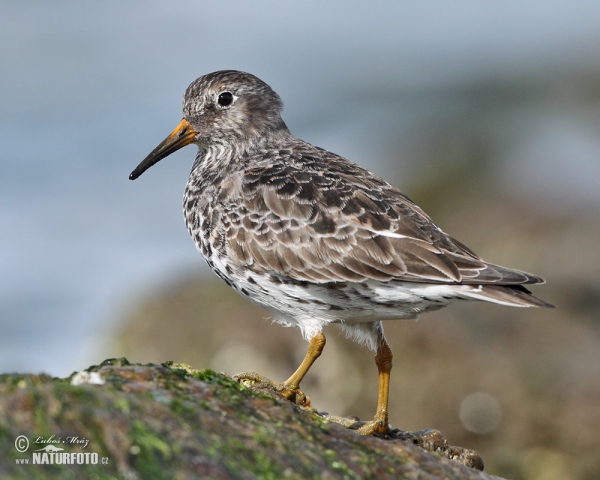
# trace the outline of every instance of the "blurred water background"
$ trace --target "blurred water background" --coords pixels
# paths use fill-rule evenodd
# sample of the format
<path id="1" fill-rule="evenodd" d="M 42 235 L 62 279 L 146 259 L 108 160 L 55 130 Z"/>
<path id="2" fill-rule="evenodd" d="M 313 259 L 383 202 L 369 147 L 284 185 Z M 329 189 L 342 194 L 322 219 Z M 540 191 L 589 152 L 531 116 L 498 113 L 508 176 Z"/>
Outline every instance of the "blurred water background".
<path id="1" fill-rule="evenodd" d="M 232 373 L 247 368 L 284 379 L 306 347 L 297 332 L 272 326 L 244 304 L 233 315 L 223 306 L 217 315 L 207 305 L 215 295 L 225 295 L 224 305 L 235 305 L 234 293 L 221 293 L 184 229 L 180 198 L 195 154 L 194 146 L 181 150 L 132 183 L 127 175 L 181 120 L 181 98 L 187 85 L 201 74 L 227 68 L 249 71 L 266 81 L 283 97 L 285 122 L 298 137 L 340 154 L 384 176 L 423 206 L 440 226 L 492 262 L 535 272 L 549 281 L 535 293 L 560 307 L 554 311 L 517 311 L 489 306 L 451 307 L 413 323 L 387 326 L 396 355 L 392 381 L 402 399 L 390 406 L 400 411 L 391 421 L 401 428 L 440 428 L 452 442 L 480 450 L 494 472 L 518 478 L 592 478 L 600 462 L 594 460 L 592 427 L 600 428 L 597 405 L 600 400 L 600 258 L 600 4 L 594 1 L 390 2 L 205 2 L 176 0 L 171 2 L 0 2 L 0 372 L 21 371 L 66 375 L 112 355 L 129 355 L 131 361 L 183 361 Z M 371 354 L 346 343 L 335 331 L 330 353 L 315 366 L 325 372 L 314 381 L 314 398 L 333 412 L 371 416 L 376 397 L 374 387 L 354 382 L 347 391 L 325 391 L 341 377 L 376 378 Z M 273 340 L 290 343 L 288 363 L 277 364 L 277 349 L 264 353 Z M 494 423 L 482 426 L 468 416 L 474 401 Z M 181 342 L 199 337 L 195 353 L 185 354 Z M 455 366 L 449 375 L 435 373 L 441 364 Z M 202 331 L 175 335 L 182 324 Z M 566 439 L 560 419 L 574 430 Z M 433 394 L 442 377 L 449 383 Z M 223 333 L 224 317 L 233 322 Z"/>

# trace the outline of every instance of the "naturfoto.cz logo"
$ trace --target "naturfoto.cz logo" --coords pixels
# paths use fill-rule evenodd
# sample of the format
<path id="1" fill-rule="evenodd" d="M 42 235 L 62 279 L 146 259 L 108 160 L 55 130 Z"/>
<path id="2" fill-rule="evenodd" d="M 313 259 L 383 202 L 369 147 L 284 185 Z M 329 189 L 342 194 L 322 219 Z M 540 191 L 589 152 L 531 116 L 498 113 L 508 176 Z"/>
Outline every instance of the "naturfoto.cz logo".
<path id="1" fill-rule="evenodd" d="M 54 435 L 50 437 L 46 438 L 38 436 L 34 438 L 32 442 L 24 435 L 20 435 L 15 440 L 15 449 L 20 453 L 25 453 L 29 448 L 31 443 L 37 444 L 38 447 L 45 443 L 44 447 L 32 451 L 32 458 L 20 458 L 16 459 L 16 464 L 53 465 L 76 465 L 89 464 L 94 465 L 99 463 L 104 464 L 108 464 L 108 457 L 104 457 L 100 458 L 98 454 L 94 452 L 65 452 L 63 447 L 56 445 L 79 445 L 79 449 L 84 449 L 89 443 L 89 439 L 78 437 L 67 437 L 63 439 Z"/>

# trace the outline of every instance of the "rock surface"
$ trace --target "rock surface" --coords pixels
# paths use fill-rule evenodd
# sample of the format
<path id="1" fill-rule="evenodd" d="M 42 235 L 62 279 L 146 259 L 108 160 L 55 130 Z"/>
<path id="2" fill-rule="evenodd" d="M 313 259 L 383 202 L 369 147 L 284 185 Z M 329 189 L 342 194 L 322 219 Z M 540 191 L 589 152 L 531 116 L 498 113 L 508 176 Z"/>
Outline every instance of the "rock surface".
<path id="1" fill-rule="evenodd" d="M 462 457 L 462 461 L 478 463 L 476 453 L 448 446 L 438 432 L 429 431 L 412 434 L 397 433 L 394 438 L 362 437 L 284 399 L 246 388 L 224 375 L 208 370 L 194 370 L 179 364 L 131 364 L 124 359 L 112 359 L 63 380 L 45 375 L 6 374 L 0 376 L 0 477 L 35 479 L 110 478 L 135 479 L 210 478 L 221 479 L 338 478 L 357 479 L 361 478 L 488 479 L 496 478 L 440 455 Z M 70 456 L 74 464 L 33 464 L 34 453 L 39 461 L 63 458 L 60 453 L 89 453 L 87 457 Z M 419 443 L 439 452 L 430 454 L 414 443 Z M 76 463 L 85 458 L 98 463 Z"/>

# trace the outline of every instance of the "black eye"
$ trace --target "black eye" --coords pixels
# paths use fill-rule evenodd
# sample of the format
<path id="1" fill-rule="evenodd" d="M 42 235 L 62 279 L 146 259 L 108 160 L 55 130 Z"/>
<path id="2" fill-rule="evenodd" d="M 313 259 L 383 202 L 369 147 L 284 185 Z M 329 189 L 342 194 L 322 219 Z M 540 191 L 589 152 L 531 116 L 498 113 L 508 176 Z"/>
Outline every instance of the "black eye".
<path id="1" fill-rule="evenodd" d="M 233 103 L 234 97 L 232 93 L 228 92 L 224 92 L 219 95 L 218 100 L 218 104 L 221 106 L 225 107 L 230 105 Z"/>

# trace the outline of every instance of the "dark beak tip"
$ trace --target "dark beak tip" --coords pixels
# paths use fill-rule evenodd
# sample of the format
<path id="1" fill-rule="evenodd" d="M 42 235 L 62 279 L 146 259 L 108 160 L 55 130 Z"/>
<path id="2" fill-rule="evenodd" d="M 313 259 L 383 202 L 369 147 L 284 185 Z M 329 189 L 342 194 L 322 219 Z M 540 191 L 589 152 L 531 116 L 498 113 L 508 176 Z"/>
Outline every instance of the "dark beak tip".
<path id="1" fill-rule="evenodd" d="M 183 119 L 176 129 L 155 148 L 132 172 L 129 176 L 129 180 L 135 180 L 140 176 L 148 169 L 164 158 L 183 147 L 193 142 L 196 133 L 187 120 Z"/>

